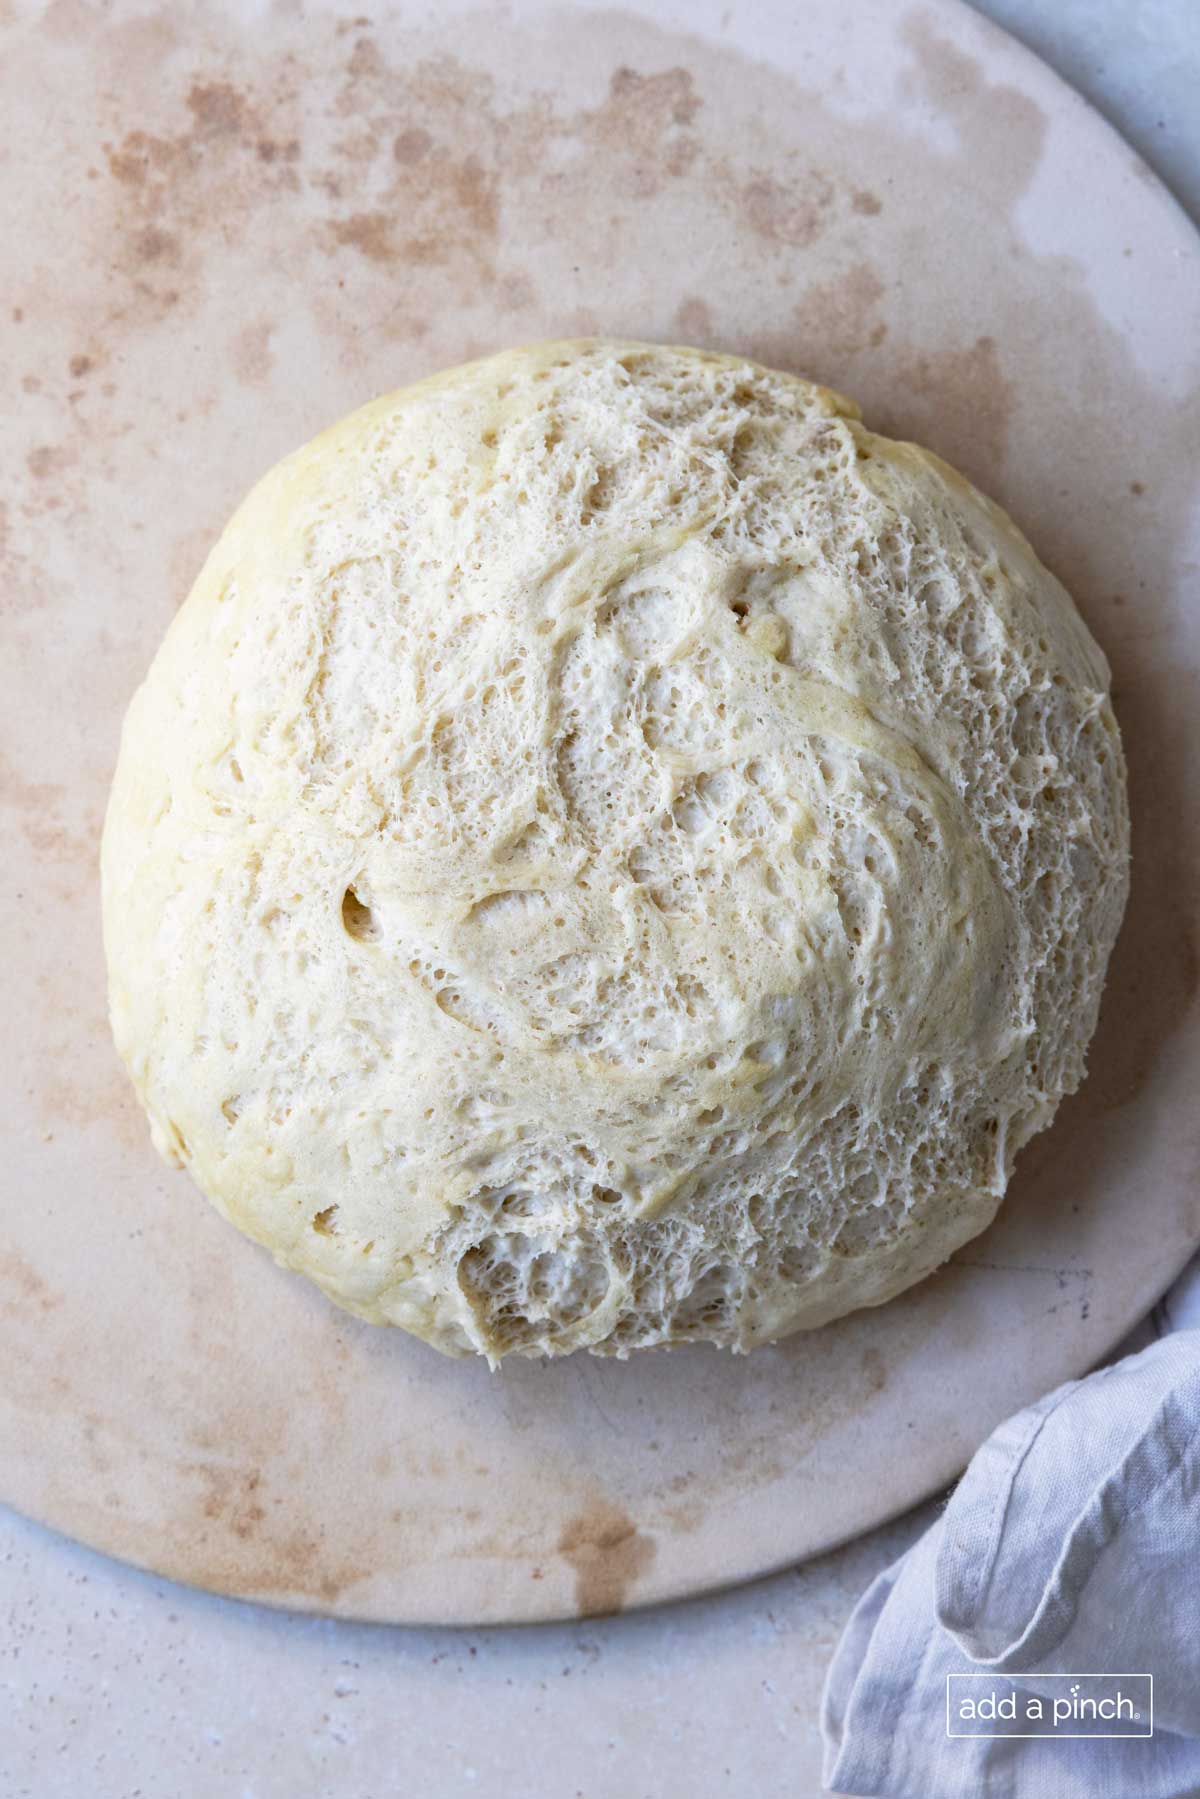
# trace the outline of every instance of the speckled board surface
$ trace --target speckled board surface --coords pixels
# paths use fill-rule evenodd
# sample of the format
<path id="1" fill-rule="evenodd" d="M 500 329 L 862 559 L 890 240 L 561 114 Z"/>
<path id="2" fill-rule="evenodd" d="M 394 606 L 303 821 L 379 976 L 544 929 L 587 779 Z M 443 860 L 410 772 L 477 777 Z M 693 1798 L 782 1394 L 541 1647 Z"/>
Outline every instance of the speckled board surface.
<path id="1" fill-rule="evenodd" d="M 202 1586 L 357 1616 L 458 1622 L 592 1613 L 702 1589 L 796 1559 L 877 1522 L 949 1477 L 998 1417 L 1099 1356 L 1154 1297 L 1199 1235 L 1194 928 L 1198 370 L 1200 259 L 1191 230 L 1140 162 L 1032 58 L 950 0 L 913 9 L 888 0 L 645 11 L 375 7 L 369 17 L 315 5 L 139 9 L 9 6 L 0 65 L 10 149 L 0 175 L 12 246 L 0 345 L 11 406 L 6 457 L 4 776 L 4 1232 L 0 1252 L 0 1497 L 112 1552 Z M 360 400 L 443 364 L 536 336 L 597 330 L 722 345 L 803 371 L 854 393 L 873 426 L 929 441 L 1004 502 L 1075 594 L 1111 658 L 1133 780 L 1135 887 L 1086 1088 L 1025 1154 L 1000 1222 L 938 1276 L 892 1305 L 739 1362 L 697 1349 L 615 1365 L 583 1359 L 492 1375 L 346 1319 L 233 1233 L 153 1153 L 106 1036 L 95 882 L 95 848 L 122 708 L 223 518 L 263 466 Z"/>

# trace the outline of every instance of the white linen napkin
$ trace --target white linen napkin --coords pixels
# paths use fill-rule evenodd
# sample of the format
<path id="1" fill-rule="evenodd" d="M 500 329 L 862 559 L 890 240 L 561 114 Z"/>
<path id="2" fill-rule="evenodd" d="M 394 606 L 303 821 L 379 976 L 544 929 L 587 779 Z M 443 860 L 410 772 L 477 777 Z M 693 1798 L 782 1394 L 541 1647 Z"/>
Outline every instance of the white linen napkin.
<path id="1" fill-rule="evenodd" d="M 1001 1425 L 976 1454 L 941 1517 L 907 1554 L 874 1581 L 851 1616 L 829 1670 L 822 1708 L 826 1789 L 863 1799 L 1196 1799 L 1200 1792 L 1200 1257 L 1151 1315 L 1161 1339 L 1139 1353 L 1066 1385 Z M 947 1675 L 1020 1676 L 1017 1689 L 1043 1695 L 1046 1715 L 1073 1683 L 1085 1694 L 1103 1689 L 1047 1677 L 1153 1674 L 1153 1736 L 950 1736 Z M 1002 1680 L 950 1688 L 953 1695 L 1012 1689 Z"/>

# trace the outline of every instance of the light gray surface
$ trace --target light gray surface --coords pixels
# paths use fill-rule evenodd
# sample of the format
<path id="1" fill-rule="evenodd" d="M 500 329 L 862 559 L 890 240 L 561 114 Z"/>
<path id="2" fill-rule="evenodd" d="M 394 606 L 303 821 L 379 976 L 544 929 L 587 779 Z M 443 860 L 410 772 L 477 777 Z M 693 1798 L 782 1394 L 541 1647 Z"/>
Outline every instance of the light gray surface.
<path id="1" fill-rule="evenodd" d="M 723 1596 L 603 1622 L 468 1632 L 353 1625 L 285 1615 L 184 1590 L 131 1571 L 14 1518 L 0 1536 L 0 1573 L 8 1615 L 0 1658 L 0 1737 L 8 1766 L 3 1799 L 177 1799 L 326 1799 L 500 1799 L 680 1799 L 684 1792 L 805 1799 L 819 1790 L 816 1716 L 825 1665 L 856 1595 L 910 1540 L 933 1509 L 798 1570 Z"/>
<path id="2" fill-rule="evenodd" d="M 505 1632 L 385 1629 L 290 1617 L 193 1593 L 121 1566 L 0 1510 L 0 1799 L 66 1799 L 84 1791 L 106 1799 L 324 1794 L 366 1799 L 417 1792 L 435 1799 L 471 1794 L 640 1799 L 678 1794 L 684 1761 L 692 1793 L 806 1796 L 819 1792 L 818 1702 L 824 1665 L 854 1600 L 872 1576 L 912 1542 L 937 1509 L 930 1504 L 840 1552 L 736 1593 L 624 1619 Z M 1195 0 L 979 0 L 979 9 L 1023 39 L 1101 108 L 1196 215 L 1200 207 L 1200 114 L 1193 99 L 1200 66 L 1200 13 Z M 565 1730 L 575 1787 L 543 1772 L 546 1743 Z M 571 1697 L 587 1687 L 586 1730 Z"/>

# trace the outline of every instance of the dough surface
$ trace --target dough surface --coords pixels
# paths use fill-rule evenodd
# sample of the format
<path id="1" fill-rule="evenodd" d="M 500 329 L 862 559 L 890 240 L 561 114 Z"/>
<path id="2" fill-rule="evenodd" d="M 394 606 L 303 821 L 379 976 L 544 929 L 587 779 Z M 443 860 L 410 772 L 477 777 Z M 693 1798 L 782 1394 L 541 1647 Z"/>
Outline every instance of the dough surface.
<path id="1" fill-rule="evenodd" d="M 1128 836 L 1123 763 L 1104 659 L 1067 595 L 1006 516 L 930 453 L 871 434 L 849 401 L 789 375 L 693 350 L 587 340 L 539 345 L 462 367 L 366 406 L 281 463 L 255 487 L 214 548 L 128 711 L 105 829 L 102 868 L 112 1027 L 159 1146 L 233 1223 L 362 1317 L 404 1326 L 447 1352 L 549 1354 L 702 1339 L 743 1349 L 885 1300 L 928 1273 L 991 1220 L 1021 1146 L 1079 1082 L 1126 893 Z"/>

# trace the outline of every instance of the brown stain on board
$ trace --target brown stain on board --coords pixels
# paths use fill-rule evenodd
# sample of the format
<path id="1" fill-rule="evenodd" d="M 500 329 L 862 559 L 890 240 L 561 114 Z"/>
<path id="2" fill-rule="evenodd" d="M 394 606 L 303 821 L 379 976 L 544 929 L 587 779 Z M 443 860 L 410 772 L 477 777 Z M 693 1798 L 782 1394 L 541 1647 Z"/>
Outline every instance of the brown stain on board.
<path id="1" fill-rule="evenodd" d="M 863 1352 L 861 1362 L 862 1371 L 869 1393 L 876 1394 L 882 1391 L 887 1383 L 887 1366 L 881 1351 L 871 1344 Z"/>
<path id="2" fill-rule="evenodd" d="M 916 421 L 915 434 L 923 442 L 934 434 L 948 447 L 947 456 L 967 474 L 974 468 L 1002 466 L 1006 455 L 1015 400 L 1013 378 L 1005 371 L 996 339 L 985 334 L 968 347 L 920 354 L 901 361 L 899 367 L 908 414 Z"/>
<path id="3" fill-rule="evenodd" d="M 1010 192 L 1023 193 L 1040 163 L 1047 125 L 1046 116 L 1033 98 L 1005 84 L 990 81 L 979 62 L 941 35 L 935 16 L 916 6 L 903 23 L 902 37 L 914 54 L 914 63 L 902 86 L 954 123 L 959 133 L 966 176 L 988 185 L 1003 184 Z"/>
<path id="4" fill-rule="evenodd" d="M 575 123 L 594 151 L 605 152 L 624 173 L 623 189 L 634 199 L 648 199 L 661 194 L 664 184 L 687 173 L 700 153 L 700 139 L 689 130 L 702 106 L 689 69 L 679 66 L 650 74 L 624 65 L 612 73 L 606 102 Z"/>
<path id="5" fill-rule="evenodd" d="M 269 382 L 275 360 L 271 350 L 271 338 L 275 328 L 272 320 L 267 319 L 241 328 L 233 339 L 230 358 L 231 366 L 236 377 L 243 385 L 259 386 Z"/>
<path id="6" fill-rule="evenodd" d="M 67 1077 L 52 1078 L 39 1088 L 37 1095 L 38 1114 L 45 1130 L 51 1133 L 68 1132 L 73 1134 L 98 1131 L 115 1140 L 126 1153 L 141 1156 L 151 1151 L 147 1120 L 122 1069 L 114 1068 L 106 1078 L 85 1078 L 73 1069 Z M 93 1018 L 94 1028 L 102 1034 L 107 1033 L 107 1019 L 98 1012 Z"/>
<path id="7" fill-rule="evenodd" d="M 79 1531 L 86 1539 L 105 1542 L 113 1553 L 192 1585 L 237 1596 L 291 1605 L 315 1604 L 332 1609 L 385 1564 L 387 1549 L 373 1540 L 345 1546 L 336 1530 L 312 1515 L 279 1478 L 270 1486 L 263 1470 L 182 1461 L 173 1481 L 173 1513 L 167 1524 L 156 1526 L 125 1500 L 118 1483 L 131 1446 L 113 1442 L 110 1431 L 99 1432 L 94 1420 L 81 1428 L 87 1460 L 96 1473 L 106 1472 L 111 1480 L 107 1492 L 90 1482 L 74 1502 Z"/>
<path id="8" fill-rule="evenodd" d="M 714 326 L 711 310 L 700 296 L 687 296 L 680 303 L 674 315 L 674 321 L 683 342 L 708 347 L 712 342 Z"/>
<path id="9" fill-rule="evenodd" d="M 574 1571 L 576 1611 L 580 1617 L 591 1617 L 621 1611 L 627 1604 L 632 1591 L 651 1565 L 657 1549 L 653 1539 L 641 1533 L 625 1511 L 603 1499 L 597 1499 L 565 1523 L 558 1541 L 558 1551 Z"/>
<path id="10" fill-rule="evenodd" d="M 812 283 L 794 306 L 792 314 L 801 342 L 819 342 L 828 352 L 849 357 L 865 349 L 878 347 L 887 335 L 887 325 L 883 316 L 886 289 L 874 266 L 866 260 L 860 260 L 830 280 Z"/>
<path id="11" fill-rule="evenodd" d="M 816 169 L 785 181 L 764 170 L 755 170 L 744 180 L 723 168 L 716 191 L 737 218 L 759 239 L 776 248 L 804 249 L 810 246 L 823 231 L 828 213 L 838 195 L 833 183 L 824 171 Z"/>
<path id="12" fill-rule="evenodd" d="M 221 1520 L 239 1541 L 245 1542 L 259 1531 L 269 1515 L 262 1501 L 262 1473 L 257 1469 L 242 1470 L 226 1468 L 214 1463 L 197 1464 L 196 1471 L 205 1491 L 201 1506 L 202 1516 L 209 1521 Z"/>
<path id="13" fill-rule="evenodd" d="M 52 1289 L 48 1281 L 22 1256 L 14 1252 L 0 1253 L 0 1307 L 6 1311 L 43 1317 L 64 1304 L 64 1294 Z"/>
<path id="14" fill-rule="evenodd" d="M 290 1382 L 230 1321 L 291 1304 L 292 1285 L 207 1214 L 182 1178 L 162 1175 L 106 1040 L 94 886 L 95 838 L 122 709 L 219 523 L 267 461 L 370 395 L 472 354 L 566 330 L 623 333 L 735 348 L 845 387 L 875 427 L 930 442 L 1006 504 L 1080 601 L 1111 657 L 1130 760 L 1136 843 L 1134 890 L 1085 1089 L 1022 1157 L 1013 1203 L 1049 1209 L 1098 1178 L 1123 1110 L 1150 1077 L 1195 994 L 1194 831 L 1183 753 L 1199 696 L 1161 663 L 1174 549 L 1190 515 L 1200 400 L 1163 398 L 1095 305 L 1074 266 L 1023 243 L 1015 214 L 1039 163 L 1046 126 L 1037 106 L 942 38 L 935 19 L 915 12 L 906 27 L 911 101 L 952 128 L 953 143 L 924 141 L 900 106 L 850 121 L 780 70 L 618 13 L 547 12 L 536 35 L 494 13 L 469 17 L 450 57 L 440 36 L 391 21 L 275 16 L 268 31 L 164 7 L 136 18 L 60 0 L 38 29 L 8 44 L 0 81 L 12 102 L 48 87 L 64 123 L 45 184 L 14 194 L 23 256 L 2 330 L 17 373 L 2 583 L 15 692 L 38 695 L 56 730 L 16 706 L 0 723 L 5 802 L 32 911 L 14 919 L 14 973 L 32 1019 L 21 1072 L 29 1129 L 48 1132 L 44 1178 L 66 1194 L 104 1132 L 104 1241 L 113 1297 L 94 1293 L 85 1258 L 53 1271 L 53 1307 L 11 1281 L 3 1347 L 27 1369 L 28 1404 L 67 1424 L 101 1408 L 111 1482 L 149 1457 L 171 1526 L 43 1480 L 41 1510 L 93 1540 L 202 1584 L 350 1608 L 358 1584 L 419 1550 L 432 1526 L 395 1494 L 447 1479 L 396 1447 L 385 1492 L 365 1483 L 336 1537 L 325 1528 L 356 1417 L 350 1395 L 364 1368 L 378 1381 L 398 1349 L 369 1351 L 318 1298 L 291 1329 L 314 1367 L 312 1410 L 289 1436 Z M 889 1372 L 868 1345 L 813 1403 L 777 1409 L 778 1375 L 750 1379 L 746 1424 L 716 1468 L 692 1462 L 662 1493 L 664 1531 L 781 1476 L 843 1418 L 871 1408 Z M 577 1471 L 547 1501 L 544 1541 L 493 1525 L 494 1551 L 542 1568 L 556 1540 L 584 1612 L 620 1609 L 652 1580 L 659 1514 L 601 1499 L 579 1511 Z M 147 1295 L 172 1295 L 158 1388 L 135 1378 Z M 924 1317 L 917 1298 L 896 1308 L 889 1344 L 908 1355 Z M 928 269 L 948 243 L 956 260 L 936 269 L 937 318 L 927 304 Z M 79 59 L 54 55 L 59 40 L 87 59 L 88 87 L 70 87 Z M 320 346 L 300 369 L 280 344 Z M 43 625 L 71 616 L 72 638 Z"/>

